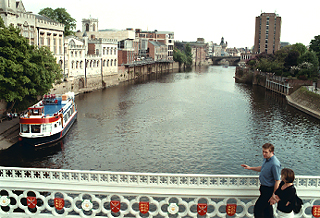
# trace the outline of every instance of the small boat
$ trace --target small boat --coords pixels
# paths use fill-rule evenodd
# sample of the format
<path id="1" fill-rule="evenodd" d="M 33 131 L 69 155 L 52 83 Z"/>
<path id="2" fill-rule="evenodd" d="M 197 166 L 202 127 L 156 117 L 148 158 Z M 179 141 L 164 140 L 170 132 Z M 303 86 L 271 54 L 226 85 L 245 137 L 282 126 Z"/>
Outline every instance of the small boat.
<path id="1" fill-rule="evenodd" d="M 30 107 L 28 109 L 25 113 L 20 116 L 20 136 L 19 140 L 21 141 L 23 145 L 27 144 L 36 147 L 56 142 L 64 137 L 67 133 L 77 118 L 77 111 L 76 106 L 74 100 L 74 92 L 69 92 L 64 94 L 59 95 L 54 94 L 44 95 L 42 100 Z"/>

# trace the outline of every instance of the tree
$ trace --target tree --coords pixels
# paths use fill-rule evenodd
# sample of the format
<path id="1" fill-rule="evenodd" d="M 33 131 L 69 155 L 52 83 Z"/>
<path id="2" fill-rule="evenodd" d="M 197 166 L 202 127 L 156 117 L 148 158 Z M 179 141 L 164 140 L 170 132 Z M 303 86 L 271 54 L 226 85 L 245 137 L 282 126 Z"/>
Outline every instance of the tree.
<path id="1" fill-rule="evenodd" d="M 297 74 L 298 77 L 301 76 L 308 78 L 314 78 L 318 76 L 319 64 L 318 58 L 315 52 L 313 51 L 308 51 L 301 55 L 298 60 L 299 66 L 298 64 L 299 70 L 299 71 Z"/>
<path id="2" fill-rule="evenodd" d="M 3 20 L 0 16 L 1 20 L 0 18 L 0 28 L 5 28 L 5 25 Z"/>
<path id="3" fill-rule="evenodd" d="M 73 18 L 71 16 L 66 10 L 65 8 L 57 8 L 53 10 L 52 8 L 46 7 L 48 8 L 41 9 L 39 13 L 37 14 L 42 15 L 43 15 L 65 25 L 64 33 L 66 35 L 64 36 L 73 35 L 74 33 L 73 29 L 74 31 L 76 28 L 76 20 Z"/>
<path id="4" fill-rule="evenodd" d="M 37 96 L 45 94 L 51 89 L 54 82 L 62 78 L 61 70 L 54 57 L 47 47 L 38 48 L 28 44 L 28 40 L 21 35 L 19 29 L 10 26 L 10 27 L 0 28 L 0 99 L 4 99 L 10 106 L 9 111 L 14 107 L 16 102 L 24 102 L 26 99 L 35 101 Z"/>
<path id="5" fill-rule="evenodd" d="M 185 61 L 186 66 L 190 68 L 192 66 L 193 58 L 192 51 L 191 47 L 189 43 L 186 44 L 185 52 L 186 58 L 186 63 Z"/>
<path id="6" fill-rule="evenodd" d="M 311 40 L 309 48 L 310 48 L 310 50 L 315 52 L 318 58 L 318 62 L 320 63 L 320 35 L 316 36 L 315 37 L 313 40 Z"/>
<path id="7" fill-rule="evenodd" d="M 173 57 L 174 61 L 178 62 L 179 64 L 179 70 L 181 66 L 182 63 L 183 65 L 186 61 L 186 57 L 185 53 L 181 51 L 177 48 L 175 46 L 173 53 Z"/>

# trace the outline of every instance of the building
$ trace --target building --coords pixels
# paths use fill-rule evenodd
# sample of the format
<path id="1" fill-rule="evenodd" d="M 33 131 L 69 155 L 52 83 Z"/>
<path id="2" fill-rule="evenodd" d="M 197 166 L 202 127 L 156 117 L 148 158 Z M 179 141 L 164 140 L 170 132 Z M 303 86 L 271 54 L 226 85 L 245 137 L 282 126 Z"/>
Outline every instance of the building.
<path id="1" fill-rule="evenodd" d="M 62 69 L 64 64 L 64 25 L 48 18 L 40 15 L 32 14 L 31 12 L 27 12 L 21 0 L 20 1 L 12 0 L 0 0 L 0 15 L 4 22 L 5 26 L 13 25 L 15 27 L 20 28 L 22 36 L 28 39 L 31 45 L 42 46 L 47 46 L 56 58 Z"/>
<path id="2" fill-rule="evenodd" d="M 197 38 L 197 41 L 185 42 L 184 41 L 180 42 L 176 41 L 175 43 L 175 47 L 182 51 L 185 51 L 186 45 L 189 44 L 191 48 L 193 63 L 193 64 L 198 65 L 200 65 L 206 61 L 209 56 L 208 51 L 208 45 L 203 38 Z"/>
<path id="3" fill-rule="evenodd" d="M 280 49 L 280 44 L 281 22 L 281 17 L 278 15 L 274 13 L 261 13 L 261 15 L 257 17 L 256 16 L 255 29 L 254 49 L 254 53 L 259 53 L 266 52 L 269 54 L 271 54 L 275 52 Z"/>
<path id="4" fill-rule="evenodd" d="M 126 39 L 118 42 L 118 65 L 120 66 L 126 64 L 131 64 L 135 61 L 137 60 L 138 54 L 138 43 L 136 40 L 130 39 Z"/>
<path id="5" fill-rule="evenodd" d="M 167 46 L 167 60 L 173 60 L 174 40 L 174 32 L 166 31 L 156 31 L 158 30 L 150 31 L 143 31 L 140 29 L 136 29 L 135 32 L 135 38 L 140 41 L 139 42 L 139 56 L 147 58 L 148 42 L 148 41 L 152 41 L 159 42 Z"/>
<path id="6" fill-rule="evenodd" d="M 97 38 L 114 39 L 115 39 L 119 41 L 127 39 L 135 39 L 135 32 L 132 28 L 128 28 L 125 30 L 121 30 L 109 29 L 99 30 L 99 23 L 98 19 L 93 18 L 89 18 L 87 19 L 82 19 L 82 31 L 78 30 L 75 35 L 79 37 L 82 37 L 84 33 L 85 34 L 91 39 Z"/>
<path id="7" fill-rule="evenodd" d="M 166 61 L 168 57 L 168 50 L 167 52 L 168 47 L 164 44 L 161 42 L 153 41 L 149 41 L 148 44 L 147 56 L 151 58 L 155 61 L 162 61 L 160 60 Z"/>

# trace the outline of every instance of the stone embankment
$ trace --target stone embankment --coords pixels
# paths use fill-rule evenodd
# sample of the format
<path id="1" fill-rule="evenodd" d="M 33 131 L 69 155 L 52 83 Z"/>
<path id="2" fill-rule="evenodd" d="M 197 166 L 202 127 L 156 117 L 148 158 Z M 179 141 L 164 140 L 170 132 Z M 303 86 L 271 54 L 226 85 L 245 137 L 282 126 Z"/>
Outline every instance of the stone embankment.
<path id="1" fill-rule="evenodd" d="M 290 95 L 286 96 L 286 97 L 288 104 L 304 112 L 305 113 L 310 115 L 318 119 L 320 119 L 320 95 L 316 93 L 309 91 L 308 91 L 306 87 L 300 87 L 300 88 Z"/>

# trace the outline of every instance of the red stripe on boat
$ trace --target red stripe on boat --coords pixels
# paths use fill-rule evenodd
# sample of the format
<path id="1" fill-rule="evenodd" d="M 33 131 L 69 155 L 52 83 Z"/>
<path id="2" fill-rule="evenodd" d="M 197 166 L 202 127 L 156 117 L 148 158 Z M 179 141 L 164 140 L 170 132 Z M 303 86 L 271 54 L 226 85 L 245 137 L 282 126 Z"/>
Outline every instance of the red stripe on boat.
<path id="1" fill-rule="evenodd" d="M 42 118 L 20 118 L 20 124 L 35 124 L 52 123 L 57 121 L 61 118 L 57 116 L 58 117 Z"/>

